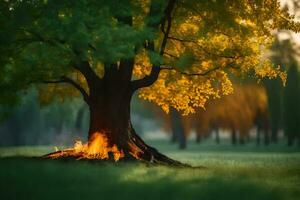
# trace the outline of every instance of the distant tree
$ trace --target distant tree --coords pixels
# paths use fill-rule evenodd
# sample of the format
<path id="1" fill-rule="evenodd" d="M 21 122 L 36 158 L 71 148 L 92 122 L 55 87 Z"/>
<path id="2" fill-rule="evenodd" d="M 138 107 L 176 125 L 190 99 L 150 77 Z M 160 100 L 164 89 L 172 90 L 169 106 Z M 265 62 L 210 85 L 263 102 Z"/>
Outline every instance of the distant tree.
<path id="1" fill-rule="evenodd" d="M 52 101 L 50 105 L 44 106 L 46 105 L 41 105 L 36 101 L 37 95 L 35 90 L 30 90 L 24 95 L 22 103 L 18 106 L 13 108 L 10 113 L 0 124 L 0 135 L 3 139 L 1 141 L 0 145 L 21 145 L 44 144 L 55 141 L 55 137 L 61 136 L 61 132 L 68 130 L 69 136 L 72 132 L 72 128 L 75 123 L 75 117 L 74 111 L 76 111 L 72 105 L 77 105 L 76 100 L 63 102 L 57 101 Z"/>
<path id="2" fill-rule="evenodd" d="M 299 139 L 300 131 L 300 104 L 299 106 L 300 98 L 300 86 L 298 66 L 294 60 L 289 67 L 288 72 L 288 76 L 286 86 L 284 89 L 284 127 L 285 133 L 288 139 L 288 145 L 291 146 L 297 138 L 298 137 Z"/>
<path id="3" fill-rule="evenodd" d="M 180 163 L 168 158 L 143 142 L 133 129 L 130 118 L 130 103 L 133 93 L 139 90 L 141 98 L 155 102 L 168 112 L 170 106 L 187 114 L 195 111 L 196 107 L 203 107 L 207 99 L 232 92 L 231 84 L 228 74 L 240 75 L 252 71 L 259 77 L 276 77 L 280 74 L 284 79 L 284 74 L 272 67 L 269 60 L 263 59 L 264 49 L 268 48 L 272 42 L 272 30 L 277 29 L 300 30 L 300 26 L 286 10 L 282 10 L 278 0 L 256 1 L 243 0 L 239 1 L 219 0 L 198 1 L 190 0 L 151 0 L 147 1 L 135 0 L 75 0 L 9 0 L 0 2 L 0 44 L 0 76 L 1 104 L 15 104 L 18 100 L 17 91 L 26 90 L 33 84 L 48 95 L 53 94 L 68 97 L 81 95 L 89 107 L 90 119 L 88 150 L 97 142 L 101 141 L 97 149 L 106 149 L 100 158 L 107 158 L 113 155 L 117 158 L 136 159 L 157 163 L 180 165 Z M 74 149 L 48 155 L 54 157 L 67 156 L 86 157 L 86 151 L 79 152 Z"/>
<path id="4" fill-rule="evenodd" d="M 190 135 L 192 129 L 196 130 L 196 141 L 199 142 L 203 139 L 207 138 L 211 133 L 215 134 L 216 143 L 219 144 L 220 140 L 219 129 L 226 129 L 232 131 L 232 143 L 235 144 L 239 141 L 243 145 L 249 136 L 249 131 L 253 126 L 257 126 L 257 133 L 258 135 L 257 140 L 259 145 L 262 133 L 264 137 L 264 142 L 266 145 L 270 143 L 267 97 L 265 88 L 261 85 L 255 85 L 251 83 L 241 85 L 233 85 L 234 93 L 221 98 L 212 100 L 208 102 L 204 110 L 197 110 L 197 112 L 191 115 L 185 116 L 181 116 L 172 109 L 169 116 L 158 112 L 157 117 L 162 121 L 167 132 L 174 133 L 170 136 L 180 143 L 182 142 L 179 138 L 185 142 L 186 138 Z"/>
<path id="5" fill-rule="evenodd" d="M 186 137 L 187 133 L 185 132 L 186 130 L 184 126 L 184 123 L 181 115 L 175 108 L 171 109 L 170 115 L 169 115 L 171 119 L 170 120 L 171 124 L 172 138 L 173 139 L 177 142 L 179 143 L 179 149 L 185 149 L 186 147 Z"/>
<path id="6" fill-rule="evenodd" d="M 273 143 L 277 143 L 278 139 L 278 134 L 279 130 L 282 126 L 282 103 L 283 87 L 281 81 L 277 79 L 273 79 L 275 80 L 269 80 L 265 81 L 266 89 L 267 87 L 268 99 L 268 104 L 270 119 L 271 136 L 271 140 Z"/>
<path id="7" fill-rule="evenodd" d="M 18 107 L 14 107 L 9 114 L 0 124 L 0 129 L 1 145 L 14 145 L 16 146 L 35 143 L 39 137 L 39 133 L 43 125 L 40 113 L 38 112 L 39 106 L 34 100 L 36 95 L 32 91 L 28 91 L 28 94 L 24 98 L 22 104 Z"/>
<path id="8" fill-rule="evenodd" d="M 285 132 L 286 132 L 287 119 L 285 118 L 290 115 L 285 110 L 289 100 L 285 93 L 289 89 L 281 84 L 279 79 L 274 79 L 270 80 L 265 78 L 264 83 L 267 89 L 268 97 L 269 112 L 270 116 L 271 136 L 271 140 L 276 143 L 278 139 L 278 132 L 280 128 L 284 128 Z M 296 63 L 295 59 L 299 56 L 299 51 L 296 46 L 293 42 L 292 36 L 290 32 L 280 32 L 272 48 L 272 52 L 271 59 L 275 65 L 280 66 L 284 69 L 290 70 L 289 67 L 295 65 Z M 279 39 L 279 35 L 284 33 L 289 39 L 281 40 Z M 297 10 L 297 3 L 295 0 L 295 6 L 295 13 Z M 290 78 L 294 79 L 297 78 L 293 76 Z M 295 98 L 298 95 L 295 91 Z M 297 110 L 297 105 L 295 105 L 295 109 Z M 290 81 L 295 82 L 295 79 Z M 289 85 L 289 88 L 294 86 Z"/>
<path id="9" fill-rule="evenodd" d="M 283 85 L 279 79 L 264 79 L 264 83 L 266 87 L 268 95 L 268 105 L 270 118 L 271 136 L 271 141 L 276 143 L 278 139 L 278 133 L 280 128 L 283 128 L 283 92 L 284 88 Z M 290 63 L 297 55 L 297 51 L 292 43 L 292 36 L 290 36 L 290 39 L 283 40 L 279 40 L 279 35 L 283 33 L 278 33 L 277 37 L 271 49 L 272 51 L 271 58 L 275 66 L 282 66 L 282 70 L 287 69 L 287 67 Z M 284 33 L 289 34 L 290 33 Z"/>
<path id="10" fill-rule="evenodd" d="M 76 133 L 79 133 L 81 135 L 85 129 L 85 121 L 86 115 L 84 114 L 88 111 L 88 107 L 87 109 L 86 105 L 81 105 L 81 106 L 78 111 L 76 115 L 75 122 L 75 129 Z"/>
<path id="11" fill-rule="evenodd" d="M 38 112 L 39 106 L 34 99 L 37 94 L 32 91 L 28 91 L 28 94 L 24 98 L 21 106 L 13 108 L 9 114 L 4 120 L 0 122 L 0 145 L 16 145 L 14 146 L 29 144 L 33 144 L 38 141 L 40 131 L 43 125 L 42 123 L 41 114 Z"/>
<path id="12" fill-rule="evenodd" d="M 249 134 L 250 129 L 254 126 L 258 126 L 258 133 L 263 132 L 265 137 L 264 138 L 265 144 L 269 144 L 268 123 L 268 116 L 267 99 L 266 92 L 264 87 L 251 84 L 245 84 L 247 85 L 234 86 L 234 93 L 219 99 L 211 100 L 206 106 L 205 110 L 197 112 L 196 114 L 192 116 L 193 123 L 196 128 L 196 132 L 199 138 L 201 138 L 207 134 L 207 132 L 221 128 L 233 131 L 232 132 L 232 143 L 236 144 L 239 138 L 240 144 L 244 144 Z M 218 144 L 218 132 L 216 132 L 216 141 Z M 238 138 L 237 132 L 239 132 L 239 136 Z"/>
<path id="13" fill-rule="evenodd" d="M 173 108 L 171 108 L 169 113 L 166 113 L 160 109 L 161 108 L 154 104 L 152 104 L 149 107 L 155 115 L 157 120 L 159 121 L 162 128 L 170 137 L 171 143 L 178 143 L 179 145 L 179 149 L 185 149 L 187 144 L 186 145 L 188 135 L 191 128 L 190 125 L 191 120 L 190 115 L 188 116 L 182 116 L 182 114 L 177 110 Z"/>

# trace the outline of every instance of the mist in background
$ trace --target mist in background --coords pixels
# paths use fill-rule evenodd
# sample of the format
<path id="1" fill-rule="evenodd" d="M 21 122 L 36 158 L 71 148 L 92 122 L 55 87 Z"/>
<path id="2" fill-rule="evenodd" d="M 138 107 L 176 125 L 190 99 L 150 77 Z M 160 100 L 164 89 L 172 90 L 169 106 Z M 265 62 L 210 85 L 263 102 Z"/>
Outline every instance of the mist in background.
<path id="1" fill-rule="evenodd" d="M 164 113 L 158 106 L 139 99 L 136 93 L 131 105 L 133 125 L 137 132 L 145 139 L 166 139 L 179 144 L 180 149 L 185 149 L 189 141 L 200 143 L 207 139 L 213 139 L 217 145 L 225 140 L 234 145 L 239 144 L 254 143 L 261 145 L 284 143 L 290 146 L 300 144 L 300 95 L 299 66 L 298 62 L 299 54 L 299 47 L 290 39 L 277 39 L 270 55 L 275 66 L 279 66 L 288 73 L 285 88 L 281 79 L 264 79 L 260 81 L 245 77 L 234 81 L 234 93 L 208 102 L 205 109 L 199 109 L 196 113 L 189 116 L 183 116 L 172 108 L 169 114 Z M 80 98 L 59 100 L 49 105 L 39 105 L 37 92 L 33 89 L 26 93 L 22 103 L 17 107 L 13 108 L 0 124 L 0 146 L 40 145 L 70 145 L 77 139 L 86 141 L 89 123 L 89 109 Z M 4 111 L 9 108 L 0 108 Z"/>

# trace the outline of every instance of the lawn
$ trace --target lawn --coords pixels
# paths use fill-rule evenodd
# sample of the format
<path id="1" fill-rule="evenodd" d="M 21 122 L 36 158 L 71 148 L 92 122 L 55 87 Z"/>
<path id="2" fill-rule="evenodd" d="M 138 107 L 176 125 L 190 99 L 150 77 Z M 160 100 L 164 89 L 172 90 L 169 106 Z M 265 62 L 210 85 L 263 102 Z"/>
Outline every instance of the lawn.
<path id="1" fill-rule="evenodd" d="M 258 147 L 251 145 L 233 147 L 227 144 L 217 146 L 210 141 L 200 145 L 190 144 L 188 149 L 184 151 L 177 150 L 176 146 L 170 144 L 166 141 L 148 141 L 171 157 L 196 166 L 206 166 L 206 169 L 189 168 L 183 169 L 160 166 L 150 166 L 140 163 L 108 163 L 104 164 L 79 161 L 58 161 L 34 159 L 29 157 L 42 155 L 54 149 L 50 147 L 0 147 L 0 199 L 6 200 L 15 199 L 24 199 L 28 200 L 35 199 L 43 200 L 50 199 L 76 199 L 80 200 L 91 199 L 128 199 L 132 200 L 137 199 L 142 200 L 171 199 L 186 200 L 190 199 L 209 200 L 220 199 L 225 200 L 246 199 L 265 200 L 300 199 L 300 148 L 295 147 L 289 148 L 282 145 L 263 147 Z"/>

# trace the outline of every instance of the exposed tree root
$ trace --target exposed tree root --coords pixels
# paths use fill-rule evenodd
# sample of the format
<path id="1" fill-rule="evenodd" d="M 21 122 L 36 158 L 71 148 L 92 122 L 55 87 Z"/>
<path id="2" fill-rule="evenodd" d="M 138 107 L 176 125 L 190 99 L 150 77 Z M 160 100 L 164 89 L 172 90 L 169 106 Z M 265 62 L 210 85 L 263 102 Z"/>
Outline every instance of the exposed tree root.
<path id="1" fill-rule="evenodd" d="M 172 159 L 164 155 L 159 152 L 154 148 L 147 146 L 147 150 L 145 150 L 143 154 L 139 154 L 138 158 L 130 154 L 125 154 L 124 158 L 120 158 L 119 162 L 133 162 L 138 161 L 143 162 L 147 164 L 154 165 L 161 165 L 179 167 L 191 167 L 191 166 Z M 114 161 L 113 157 L 112 155 L 108 156 L 110 157 L 105 159 L 93 158 L 87 158 L 81 153 L 76 153 L 74 150 L 68 149 L 64 150 L 62 150 L 50 153 L 43 156 L 42 157 L 42 158 L 47 159 L 70 160 L 88 160 L 101 161 Z"/>
<path id="2" fill-rule="evenodd" d="M 146 162 L 155 164 L 164 165 L 169 165 L 179 167 L 191 167 L 190 165 L 182 163 L 178 161 L 172 159 L 161 153 L 154 148 L 148 145 L 135 133 L 134 129 L 130 129 L 132 130 L 131 133 L 132 140 L 136 146 L 140 149 L 142 153 L 139 155 L 139 159 L 140 159 Z"/>
<path id="3" fill-rule="evenodd" d="M 104 144 L 103 148 L 109 150 L 105 154 L 96 152 L 95 154 L 88 154 L 84 151 L 76 149 L 76 145 L 72 148 L 67 149 L 59 151 L 53 152 L 43 156 L 42 158 L 51 159 L 63 159 L 67 160 L 71 159 L 80 160 L 87 160 L 120 161 L 139 161 L 143 162 L 147 164 L 160 165 L 179 167 L 191 167 L 191 166 L 172 159 L 161 153 L 154 148 L 147 145 L 136 133 L 134 129 L 131 126 L 128 131 L 129 139 L 124 139 L 124 141 L 120 141 L 120 145 L 115 145 L 115 148 L 107 148 Z M 80 143 L 81 147 L 85 148 L 85 150 L 88 148 Z M 103 147 L 98 147 L 101 151 Z M 119 152 L 117 146 L 121 149 Z"/>
<path id="4" fill-rule="evenodd" d="M 120 159 L 119 162 L 142 162 L 146 164 L 155 165 L 161 165 L 177 167 L 191 167 L 190 165 L 184 164 L 178 161 L 171 159 L 164 155 L 159 153 L 156 153 L 157 158 L 153 156 L 153 160 L 137 159 L 130 155 Z M 62 151 L 53 152 L 46 155 L 42 156 L 43 159 L 47 159 L 66 160 L 84 160 L 99 161 L 103 161 L 103 162 L 107 161 L 111 162 L 115 161 L 111 158 L 105 159 L 90 158 L 86 158 L 80 155 L 75 155 L 63 154 L 65 153 L 63 149 Z M 55 156 L 55 158 L 52 157 Z"/>

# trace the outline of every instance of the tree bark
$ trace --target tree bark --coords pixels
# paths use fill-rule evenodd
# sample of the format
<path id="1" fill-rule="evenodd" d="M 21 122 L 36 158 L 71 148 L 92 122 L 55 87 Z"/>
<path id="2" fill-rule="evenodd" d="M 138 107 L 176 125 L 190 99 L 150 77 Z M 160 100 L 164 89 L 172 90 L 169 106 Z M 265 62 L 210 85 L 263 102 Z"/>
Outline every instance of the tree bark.
<path id="1" fill-rule="evenodd" d="M 133 128 L 131 123 L 130 112 L 130 104 L 131 94 L 126 93 L 125 97 L 120 99 L 112 98 L 108 98 L 111 100 L 104 100 L 105 103 L 98 103 L 90 105 L 90 119 L 89 142 L 95 133 L 99 132 L 105 135 L 108 140 L 109 146 L 115 145 L 124 152 L 125 155 L 124 160 L 128 160 L 137 159 L 148 162 L 152 163 L 179 166 L 184 166 L 184 164 L 171 159 L 158 152 L 157 150 L 145 144 L 145 142 L 138 136 Z M 138 151 L 137 157 L 131 156 L 135 153 L 132 148 Z"/>
<path id="2" fill-rule="evenodd" d="M 89 104 L 90 116 L 89 141 L 93 138 L 93 134 L 99 132 L 105 135 L 108 140 L 108 145 L 115 145 L 124 152 L 125 156 L 124 159 L 133 159 L 132 155 L 137 152 L 132 152 L 134 148 L 139 154 L 134 158 L 153 163 L 181 166 L 184 165 L 163 155 L 153 148 L 145 144 L 143 140 L 137 135 L 131 124 L 130 107 L 130 103 L 134 90 L 132 90 L 129 84 L 126 85 L 124 81 L 111 80 L 112 77 L 105 80 L 99 88 L 101 88 L 100 92 L 93 94 Z"/>
<path id="3" fill-rule="evenodd" d="M 125 85 L 120 81 L 108 79 L 98 85 L 93 87 L 98 88 L 97 92 L 91 91 L 88 105 L 90 114 L 90 122 L 88 136 L 88 144 L 91 144 L 93 137 L 96 133 L 104 135 L 107 140 L 109 147 L 115 146 L 124 153 L 124 157 L 119 160 L 139 160 L 150 163 L 177 166 L 188 166 L 172 159 L 160 153 L 154 148 L 147 145 L 136 133 L 132 126 L 130 112 L 130 102 L 134 91 L 131 89 L 129 84 Z M 54 152 L 45 156 L 50 158 L 53 154 L 61 152 Z M 108 158 L 112 160 L 112 155 Z"/>

